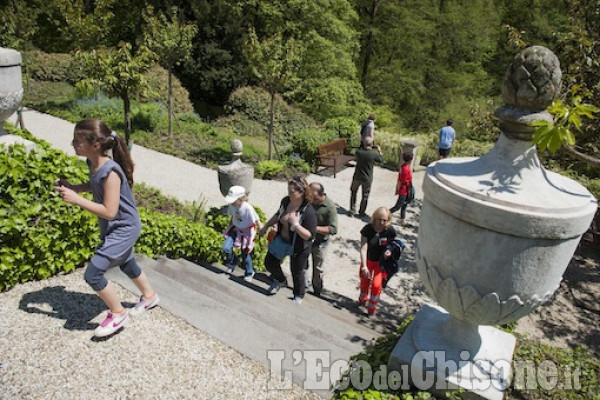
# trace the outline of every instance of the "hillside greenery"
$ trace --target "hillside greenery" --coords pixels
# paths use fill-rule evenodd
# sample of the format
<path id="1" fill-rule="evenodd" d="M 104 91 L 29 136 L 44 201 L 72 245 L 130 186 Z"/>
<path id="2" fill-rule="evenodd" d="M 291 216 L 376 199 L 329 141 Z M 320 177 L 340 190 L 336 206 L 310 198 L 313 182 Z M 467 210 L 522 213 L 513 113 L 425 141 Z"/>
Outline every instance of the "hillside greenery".
<path id="1" fill-rule="evenodd" d="M 238 135 L 248 147 L 247 159 L 256 164 L 270 158 L 269 143 L 264 137 L 269 131 L 269 103 L 256 87 L 265 85 L 265 70 L 259 71 L 260 47 L 248 45 L 253 41 L 264 44 L 277 37 L 281 48 L 293 44 L 298 50 L 288 64 L 281 61 L 272 65 L 271 74 L 280 81 L 276 93 L 274 126 L 275 158 L 288 168 L 296 151 L 288 138 L 305 128 L 314 129 L 316 137 L 327 138 L 331 120 L 352 120 L 356 131 L 369 112 L 377 112 L 377 128 L 397 142 L 403 137 L 426 138 L 421 161 L 434 159 L 435 149 L 430 140 L 447 118 L 454 117 L 459 139 L 454 156 L 484 153 L 497 130 L 490 113 L 501 103 L 500 94 L 502 78 L 514 55 L 526 45 L 543 44 L 555 52 L 562 63 L 565 102 L 569 104 L 578 99 L 597 106 L 600 99 L 600 3 L 587 0 L 441 0 L 423 1 L 355 0 L 288 0 L 274 3 L 255 0 L 184 1 L 118 0 L 0 0 L 0 45 L 17 48 L 24 56 L 27 103 L 33 106 L 40 104 L 52 113 L 55 108 L 69 108 L 75 102 L 101 98 L 104 91 L 124 100 L 117 106 L 121 114 L 131 106 L 131 115 L 111 125 L 128 133 L 130 117 L 134 140 L 141 144 L 156 143 L 186 157 L 213 166 L 227 159 L 228 140 Z M 200 137 L 195 151 L 148 138 L 170 131 L 166 112 L 168 71 L 156 72 L 162 82 L 151 82 L 152 69 L 140 74 L 151 60 L 172 67 L 176 77 L 175 113 L 172 142 L 182 141 L 175 136 Z M 180 37 L 192 38 L 179 62 L 165 64 L 148 38 L 165 36 L 175 48 L 167 21 L 181 27 L 194 27 Z M 574 159 L 565 151 L 543 156 L 546 162 L 590 181 L 600 178 L 600 169 Z M 585 121 L 576 137 L 578 151 L 598 155 L 600 120 Z M 218 118 L 213 130 L 188 123 L 193 108 L 204 122 Z M 127 66 L 106 68 L 122 48 Z M 152 102 L 153 112 L 145 111 L 136 117 L 136 101 Z M 384 149 L 387 165 L 395 166 L 396 148 Z M 123 94 L 113 80 L 131 80 Z M 57 52 L 40 68 L 40 59 Z M 291 79 L 281 80 L 281 74 L 292 71 Z M 309 166 L 316 147 L 307 153 Z M 164 21 L 157 25 L 147 21 Z M 208 141 L 206 131 L 213 132 Z"/>

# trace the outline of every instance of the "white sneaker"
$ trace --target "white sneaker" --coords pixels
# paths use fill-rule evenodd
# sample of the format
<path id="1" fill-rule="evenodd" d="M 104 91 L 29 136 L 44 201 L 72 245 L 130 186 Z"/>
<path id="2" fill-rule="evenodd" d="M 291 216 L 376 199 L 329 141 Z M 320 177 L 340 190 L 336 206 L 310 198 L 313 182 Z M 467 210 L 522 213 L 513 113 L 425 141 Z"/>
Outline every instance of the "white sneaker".
<path id="1" fill-rule="evenodd" d="M 268 289 L 266 290 L 271 294 L 275 294 L 279 291 L 281 287 L 281 283 L 276 280 L 274 280 L 270 285 Z"/>
<path id="2" fill-rule="evenodd" d="M 149 299 L 144 298 L 144 296 L 141 296 L 139 301 L 134 307 L 130 309 L 129 313 L 134 317 L 139 316 L 147 310 L 154 307 L 159 303 L 160 299 L 156 291 L 153 298 Z"/>
<path id="3" fill-rule="evenodd" d="M 227 272 L 228 274 L 232 274 L 234 272 L 235 266 L 236 265 L 230 264 L 227 267 Z"/>
<path id="4" fill-rule="evenodd" d="M 251 281 L 252 283 L 253 277 L 255 274 L 255 272 L 252 272 L 251 275 L 248 275 L 244 276 L 243 280 L 250 283 Z"/>
<path id="5" fill-rule="evenodd" d="M 116 314 L 109 311 L 106 317 L 102 323 L 94 330 L 94 337 L 103 337 L 108 336 L 116 332 L 127 324 L 129 316 L 127 311 L 125 308 L 124 312 Z"/>
<path id="6" fill-rule="evenodd" d="M 293 301 L 298 304 L 301 304 L 303 300 L 302 298 L 298 296 L 294 296 Z"/>

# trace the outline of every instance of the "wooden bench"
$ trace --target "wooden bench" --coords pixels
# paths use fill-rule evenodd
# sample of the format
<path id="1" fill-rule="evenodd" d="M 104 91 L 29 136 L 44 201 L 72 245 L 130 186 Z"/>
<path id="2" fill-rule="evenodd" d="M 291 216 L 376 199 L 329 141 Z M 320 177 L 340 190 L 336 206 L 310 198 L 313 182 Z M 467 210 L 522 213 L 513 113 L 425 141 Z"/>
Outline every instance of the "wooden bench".
<path id="1" fill-rule="evenodd" d="M 342 138 L 339 138 L 318 147 L 318 155 L 316 156 L 315 173 L 318 172 L 319 167 L 333 168 L 334 178 L 336 177 L 336 173 L 350 161 L 354 160 L 354 156 L 346 154 L 346 139 Z"/>

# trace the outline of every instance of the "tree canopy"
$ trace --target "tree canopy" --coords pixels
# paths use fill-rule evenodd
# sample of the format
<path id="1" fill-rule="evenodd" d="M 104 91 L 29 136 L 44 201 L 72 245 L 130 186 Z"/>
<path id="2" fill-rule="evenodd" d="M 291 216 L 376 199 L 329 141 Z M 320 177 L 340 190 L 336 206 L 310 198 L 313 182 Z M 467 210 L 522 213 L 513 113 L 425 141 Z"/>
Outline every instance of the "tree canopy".
<path id="1" fill-rule="evenodd" d="M 129 43 L 134 55 L 143 43 L 141 37 L 148 24 L 144 19 L 144 10 L 151 5 L 158 15 L 170 15 L 174 6 L 178 9 L 177 21 L 181 26 L 194 25 L 199 29 L 192 33 L 190 59 L 174 67 L 174 72 L 190 92 L 192 100 L 223 106 L 236 87 L 261 84 L 261 79 L 251 70 L 259 68 L 244 50 L 251 30 L 260 42 L 279 34 L 284 41 L 291 37 L 304 48 L 296 73 L 297 81 L 278 90 L 286 100 L 320 121 L 336 117 L 350 117 L 358 121 L 377 108 L 394 113 L 395 128 L 416 131 L 434 131 L 449 117 L 454 117 L 459 135 L 470 129 L 467 124 L 473 109 L 482 109 L 489 103 L 498 103 L 501 84 L 506 69 L 519 49 L 514 46 L 519 40 L 526 45 L 545 45 L 557 54 L 562 63 L 566 93 L 575 89 L 584 101 L 598 106 L 599 21 L 598 2 L 590 0 L 308 0 L 288 0 L 273 2 L 258 0 L 118 0 L 0 0 L 0 45 L 22 48 L 25 42 L 48 52 L 64 52 L 118 47 L 121 41 Z M 597 123 L 591 122 L 581 127 L 582 145 L 593 151 Z"/>

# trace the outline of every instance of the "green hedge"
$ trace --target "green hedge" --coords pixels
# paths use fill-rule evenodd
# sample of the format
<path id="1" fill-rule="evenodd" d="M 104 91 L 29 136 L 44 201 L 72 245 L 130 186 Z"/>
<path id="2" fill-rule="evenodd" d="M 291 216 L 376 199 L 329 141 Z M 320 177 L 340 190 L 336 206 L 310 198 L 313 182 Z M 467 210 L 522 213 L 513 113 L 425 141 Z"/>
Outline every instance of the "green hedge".
<path id="1" fill-rule="evenodd" d="M 70 272 L 82 265 L 92 256 L 100 240 L 96 216 L 77 207 L 64 203 L 52 189 L 55 179 L 63 177 L 75 183 L 88 180 L 88 169 L 84 162 L 52 148 L 45 142 L 37 140 L 27 132 L 5 125 L 6 130 L 36 142 L 38 149 L 27 154 L 23 146 L 14 146 L 8 151 L 0 151 L 0 185 L 3 189 L 0 193 L 0 217 L 3 222 L 0 226 L 0 291 L 5 291 L 19 283 L 37 279 L 44 279 L 60 272 Z M 223 239 L 221 233 L 202 223 L 191 222 L 183 217 L 177 217 L 150 211 L 140 207 L 140 215 L 143 225 L 142 234 L 136 245 L 136 252 L 151 256 L 164 255 L 174 258 L 183 257 L 196 262 L 222 261 L 221 250 Z M 256 248 L 257 261 L 264 258 L 264 242 Z"/>
<path id="2" fill-rule="evenodd" d="M 3 222 L 0 226 L 0 291 L 6 291 L 18 283 L 36 279 L 44 279 L 59 272 L 70 272 L 90 258 L 99 239 L 97 223 L 94 217 L 79 208 L 66 205 L 52 189 L 55 179 L 62 176 L 74 181 L 87 179 L 85 164 L 75 158 L 71 158 L 46 146 L 40 146 L 39 151 L 26 154 L 24 146 L 15 146 L 9 151 L 0 151 L 0 185 L 3 189 L 0 193 L 0 218 Z"/>

